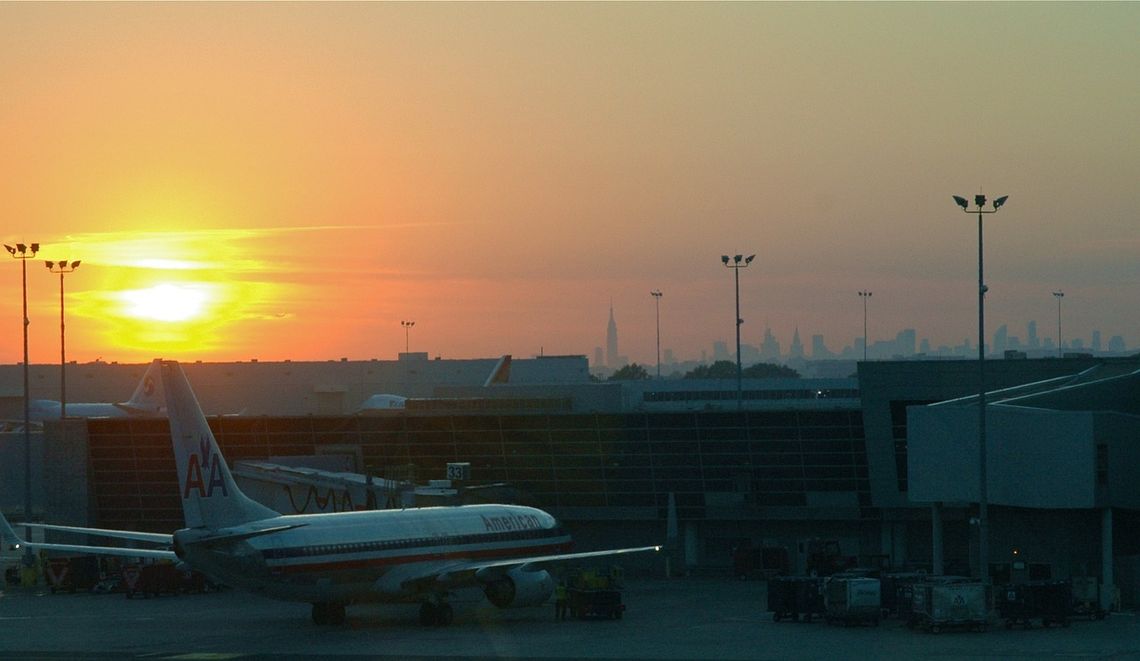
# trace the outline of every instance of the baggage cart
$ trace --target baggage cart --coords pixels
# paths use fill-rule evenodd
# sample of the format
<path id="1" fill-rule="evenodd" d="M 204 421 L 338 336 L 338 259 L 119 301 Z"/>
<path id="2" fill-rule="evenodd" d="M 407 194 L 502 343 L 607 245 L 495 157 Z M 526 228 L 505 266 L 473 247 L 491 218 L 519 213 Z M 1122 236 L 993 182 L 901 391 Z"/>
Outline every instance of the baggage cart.
<path id="1" fill-rule="evenodd" d="M 1070 580 L 1072 588 L 1072 606 L 1071 615 L 1077 617 L 1087 617 L 1098 620 L 1104 619 L 1108 614 L 1107 610 L 1101 607 L 1099 579 L 1095 576 L 1073 576 Z"/>
<path id="2" fill-rule="evenodd" d="M 988 626 L 989 614 L 989 592 L 986 586 L 979 582 L 955 580 L 948 581 L 931 581 L 915 584 L 913 588 L 912 610 L 911 619 L 907 622 L 911 626 L 920 626 L 934 634 L 949 628 L 964 628 L 975 631 L 985 631 Z"/>
<path id="3" fill-rule="evenodd" d="M 1006 628 L 1011 628 L 1015 625 L 1021 625 L 1027 628 L 1033 627 L 1033 620 L 1039 619 L 1045 628 L 1055 624 L 1068 626 L 1068 616 L 1072 607 L 1072 587 L 1068 581 L 1032 581 L 1027 583 L 1011 584 L 1003 587 L 999 604 L 1000 617 L 1005 620 Z"/>
<path id="4" fill-rule="evenodd" d="M 611 588 L 580 588 L 572 587 L 567 589 L 567 605 L 569 613 L 577 619 L 597 618 L 614 619 L 621 619 L 625 609 L 620 590 Z"/>
<path id="5" fill-rule="evenodd" d="M 567 593 L 567 609 L 569 614 L 578 619 L 596 618 L 621 619 L 625 610 L 625 606 L 622 601 L 622 572 L 619 567 L 613 566 L 607 574 L 592 570 L 579 570 L 570 575 Z"/>
<path id="6" fill-rule="evenodd" d="M 768 610 L 772 612 L 774 621 L 789 620 L 810 622 L 815 616 L 824 614 L 823 584 L 825 579 L 811 576 L 779 576 L 768 581 Z"/>
<path id="7" fill-rule="evenodd" d="M 76 557 L 52 558 L 48 561 L 46 568 L 46 574 L 50 584 L 49 589 L 53 594 L 59 591 L 74 593 L 81 590 L 86 591 L 92 590 L 99 581 L 99 566 L 98 559 L 94 556 L 74 556 Z"/>
<path id="8" fill-rule="evenodd" d="M 915 584 L 928 580 L 928 574 L 924 572 L 894 572 L 884 574 L 881 578 L 881 598 L 884 615 L 892 616 L 910 623 L 913 597 L 913 591 Z"/>
<path id="9" fill-rule="evenodd" d="M 866 623 L 877 627 L 881 617 L 881 584 L 879 579 L 866 577 L 849 577 L 836 574 L 827 580 L 824 591 L 825 605 L 825 618 L 828 623 L 841 623 L 845 625 Z"/>

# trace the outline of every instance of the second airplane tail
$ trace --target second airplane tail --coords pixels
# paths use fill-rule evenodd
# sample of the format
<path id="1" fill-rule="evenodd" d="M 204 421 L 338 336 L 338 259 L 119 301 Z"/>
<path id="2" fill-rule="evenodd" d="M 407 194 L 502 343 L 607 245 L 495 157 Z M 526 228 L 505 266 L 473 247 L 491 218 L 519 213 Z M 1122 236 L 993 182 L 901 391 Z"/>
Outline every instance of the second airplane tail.
<path id="1" fill-rule="evenodd" d="M 165 396 L 185 520 L 188 528 L 218 529 L 258 520 L 278 517 L 278 513 L 250 499 L 239 490 L 225 461 L 181 366 L 176 361 L 161 361 L 161 385 Z"/>

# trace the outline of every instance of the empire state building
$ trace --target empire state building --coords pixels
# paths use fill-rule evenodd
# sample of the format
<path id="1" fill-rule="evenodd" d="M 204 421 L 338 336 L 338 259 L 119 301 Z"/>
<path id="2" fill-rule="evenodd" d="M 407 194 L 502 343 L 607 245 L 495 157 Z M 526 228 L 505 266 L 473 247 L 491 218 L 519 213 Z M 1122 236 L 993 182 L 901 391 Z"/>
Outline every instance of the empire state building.
<path id="1" fill-rule="evenodd" d="M 618 349 L 618 339 L 616 322 L 614 318 L 613 306 L 611 301 L 609 320 L 607 328 L 606 347 L 606 365 L 610 368 L 616 369 L 620 360 Z"/>

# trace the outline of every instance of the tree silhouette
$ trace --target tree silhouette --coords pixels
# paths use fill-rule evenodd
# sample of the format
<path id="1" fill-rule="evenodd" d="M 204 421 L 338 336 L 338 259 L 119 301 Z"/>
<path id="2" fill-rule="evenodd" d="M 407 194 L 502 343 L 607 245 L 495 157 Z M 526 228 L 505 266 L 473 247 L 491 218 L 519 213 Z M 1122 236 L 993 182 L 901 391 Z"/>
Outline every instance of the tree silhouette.
<path id="1" fill-rule="evenodd" d="M 702 365 L 697 367 L 685 374 L 683 378 L 700 379 L 735 379 L 737 375 L 735 362 L 727 361 L 718 361 L 710 365 Z M 798 378 L 802 376 L 794 369 L 773 363 L 756 363 L 742 370 L 741 376 L 745 378 Z"/>
<path id="2" fill-rule="evenodd" d="M 632 363 L 618 369 L 609 377 L 608 381 L 640 380 L 649 379 L 650 376 L 646 368 L 636 363 Z"/>

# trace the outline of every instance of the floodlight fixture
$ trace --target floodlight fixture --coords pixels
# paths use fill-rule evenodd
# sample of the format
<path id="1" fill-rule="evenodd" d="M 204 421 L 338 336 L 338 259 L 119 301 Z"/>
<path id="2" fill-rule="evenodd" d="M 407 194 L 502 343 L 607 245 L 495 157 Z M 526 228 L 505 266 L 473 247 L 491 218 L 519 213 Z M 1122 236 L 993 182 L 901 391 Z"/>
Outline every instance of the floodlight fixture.
<path id="1" fill-rule="evenodd" d="M 965 210 L 968 208 L 968 201 L 964 198 L 954 194 L 953 198 L 956 203 Z"/>
<path id="2" fill-rule="evenodd" d="M 994 209 L 996 210 L 1002 207 L 1008 199 L 1009 195 L 1005 195 L 998 198 L 994 200 L 993 205 Z"/>
<path id="3" fill-rule="evenodd" d="M 748 266 L 755 257 L 755 254 L 749 255 L 746 260 L 742 254 L 737 254 L 733 256 L 731 265 L 727 255 L 722 255 L 721 259 L 725 267 L 734 269 L 735 293 L 735 302 L 736 312 L 735 319 L 736 341 L 737 383 L 737 404 L 738 410 L 742 409 L 742 372 L 740 327 L 744 321 L 740 315 L 739 270 Z"/>
<path id="4" fill-rule="evenodd" d="M 976 194 L 974 200 L 976 205 L 980 208 L 984 206 L 986 202 L 987 198 L 984 194 Z"/>

